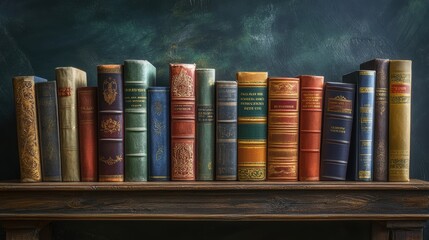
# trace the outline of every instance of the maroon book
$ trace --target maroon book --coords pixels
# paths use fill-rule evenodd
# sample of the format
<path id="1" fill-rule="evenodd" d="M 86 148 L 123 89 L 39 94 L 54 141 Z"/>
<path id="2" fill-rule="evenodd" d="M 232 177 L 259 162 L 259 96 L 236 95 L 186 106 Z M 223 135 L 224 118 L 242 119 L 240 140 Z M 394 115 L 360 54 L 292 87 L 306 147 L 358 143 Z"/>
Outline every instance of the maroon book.
<path id="1" fill-rule="evenodd" d="M 97 87 L 81 87 L 77 89 L 77 100 L 79 143 L 80 165 L 81 181 L 85 181 L 90 182 L 97 181 Z"/>
<path id="2" fill-rule="evenodd" d="M 171 180 L 196 180 L 196 160 L 195 125 L 195 72 L 196 64 L 170 64 L 171 110 Z"/>
<path id="3" fill-rule="evenodd" d="M 122 65 L 101 65 L 97 67 L 98 73 L 98 155 L 99 181 L 103 181 L 116 182 L 123 181 L 124 177 L 124 151 L 123 138 L 124 134 L 123 117 L 123 90 Z"/>

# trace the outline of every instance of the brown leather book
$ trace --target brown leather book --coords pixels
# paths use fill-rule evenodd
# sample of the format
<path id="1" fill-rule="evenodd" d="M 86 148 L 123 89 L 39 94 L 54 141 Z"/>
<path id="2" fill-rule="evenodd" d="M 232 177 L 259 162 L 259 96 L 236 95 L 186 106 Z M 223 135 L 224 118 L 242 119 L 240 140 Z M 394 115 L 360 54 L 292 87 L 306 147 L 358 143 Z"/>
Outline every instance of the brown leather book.
<path id="1" fill-rule="evenodd" d="M 39 145 L 38 126 L 36 108 L 35 83 L 42 82 L 46 82 L 46 80 L 35 76 L 19 76 L 13 78 L 13 85 L 16 111 L 17 129 L 17 135 L 21 178 L 21 182 L 38 182 L 42 181 L 41 166 Z"/>
<path id="2" fill-rule="evenodd" d="M 82 87 L 77 89 L 78 118 L 79 144 L 80 163 L 81 171 L 81 181 L 97 181 L 97 112 L 97 87 Z"/>
<path id="3" fill-rule="evenodd" d="M 298 158 L 299 114 L 299 95 L 300 91 L 299 82 L 299 78 L 274 77 L 270 77 L 268 81 L 268 147 L 267 170 L 267 180 L 298 181 Z"/>
<path id="4" fill-rule="evenodd" d="M 322 127 L 324 76 L 319 76 L 304 75 L 299 76 L 300 80 L 300 124 L 299 147 L 299 181 L 318 181 L 320 173 L 320 160 L 321 138 Z"/>
<path id="5" fill-rule="evenodd" d="M 171 180 L 196 180 L 196 158 L 195 125 L 196 121 L 195 102 L 195 64 L 170 64 L 171 109 L 170 107 L 171 115 Z"/>

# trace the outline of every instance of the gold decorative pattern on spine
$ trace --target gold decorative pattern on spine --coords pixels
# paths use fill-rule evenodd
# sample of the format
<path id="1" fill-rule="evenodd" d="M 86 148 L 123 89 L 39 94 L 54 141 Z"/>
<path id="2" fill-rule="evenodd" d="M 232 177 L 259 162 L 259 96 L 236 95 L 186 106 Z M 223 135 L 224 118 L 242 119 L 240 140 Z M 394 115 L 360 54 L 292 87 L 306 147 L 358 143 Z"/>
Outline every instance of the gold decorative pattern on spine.
<path id="1" fill-rule="evenodd" d="M 113 160 L 113 158 L 109 156 L 108 160 L 103 157 L 100 158 L 100 161 L 110 166 L 122 161 L 123 159 L 122 155 L 117 155 Z"/>
<path id="2" fill-rule="evenodd" d="M 105 102 L 109 104 L 110 105 L 114 102 L 115 102 L 117 94 L 118 94 L 117 89 L 117 83 L 115 79 L 108 77 L 103 83 L 103 94 Z"/>
<path id="3" fill-rule="evenodd" d="M 239 168 L 238 169 L 238 178 L 241 180 L 264 180 L 265 178 L 265 167 L 261 168 L 247 168 L 241 167 Z"/>
<path id="4" fill-rule="evenodd" d="M 193 96 L 193 91 L 194 91 L 193 87 L 194 85 L 192 81 L 192 77 L 187 74 L 186 70 L 182 69 L 181 69 L 179 74 L 174 76 L 172 80 L 172 84 L 171 89 L 173 96 L 178 97 L 189 97 Z"/>
<path id="5" fill-rule="evenodd" d="M 119 121 L 114 120 L 111 118 L 103 120 L 102 120 L 101 124 L 100 129 L 102 132 L 112 134 L 116 132 L 119 132 L 120 130 L 121 125 Z"/>
<path id="6" fill-rule="evenodd" d="M 193 177 L 193 144 L 191 143 L 176 143 L 173 149 L 172 156 L 172 161 L 174 166 L 172 175 L 176 177 L 182 178 L 186 178 Z"/>

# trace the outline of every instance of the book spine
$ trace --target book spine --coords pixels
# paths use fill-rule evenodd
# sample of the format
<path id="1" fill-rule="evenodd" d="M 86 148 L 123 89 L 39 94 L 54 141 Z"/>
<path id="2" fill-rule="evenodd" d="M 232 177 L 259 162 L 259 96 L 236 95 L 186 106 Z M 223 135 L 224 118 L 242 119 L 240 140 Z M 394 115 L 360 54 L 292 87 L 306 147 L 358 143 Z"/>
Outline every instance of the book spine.
<path id="1" fill-rule="evenodd" d="M 98 155 L 99 181 L 104 182 L 119 182 L 124 180 L 124 153 L 123 138 L 124 134 L 123 115 L 123 90 L 122 67 L 121 65 L 101 65 L 97 67 L 98 73 Z"/>
<path id="2" fill-rule="evenodd" d="M 14 77 L 13 82 L 14 94 L 16 111 L 17 129 L 18 148 L 20 165 L 21 181 L 24 182 L 40 182 L 42 179 L 40 158 L 39 145 L 39 141 L 37 123 L 35 87 L 34 77 L 29 76 L 29 77 L 24 76 L 22 77 Z"/>
<path id="3" fill-rule="evenodd" d="M 323 105 L 323 100 L 324 76 L 307 76 L 300 76 L 300 90 L 301 88 L 300 97 L 301 98 L 300 105 L 300 121 L 299 150 L 300 148 L 299 157 L 299 181 L 318 181 L 320 178 L 320 156 L 322 127 Z"/>
<path id="4" fill-rule="evenodd" d="M 298 159 L 299 115 L 299 92 L 300 94 L 299 78 L 269 78 L 268 83 L 268 146 L 267 169 L 267 180 L 298 181 Z"/>
<path id="5" fill-rule="evenodd" d="M 169 117 L 170 111 L 170 91 L 168 87 L 153 87 L 147 89 L 148 101 L 147 103 L 148 109 L 148 181 L 166 181 L 170 180 L 170 121 Z"/>
<path id="6" fill-rule="evenodd" d="M 237 72 L 238 88 L 238 134 L 237 138 L 238 144 L 238 180 L 247 181 L 260 181 L 266 179 L 267 141 L 267 84 L 268 72 Z"/>
<path id="7" fill-rule="evenodd" d="M 97 147 L 97 116 L 98 112 L 97 107 L 97 87 L 82 87 L 77 89 L 78 122 L 79 140 L 80 168 L 81 166 L 81 181 L 88 182 L 98 181 L 98 177 L 97 158 L 98 154 Z"/>
<path id="8" fill-rule="evenodd" d="M 124 138 L 125 148 L 125 181 L 147 181 L 147 103 L 147 88 L 151 85 L 155 83 L 156 75 L 156 70 L 154 66 L 147 61 L 143 60 L 126 60 L 124 64 L 124 120 L 125 134 Z"/>
<path id="9" fill-rule="evenodd" d="M 354 84 L 341 83 L 332 83 L 328 82 L 325 86 L 323 123 L 321 157 L 321 170 L 320 174 L 321 180 L 346 180 L 346 175 L 349 153 L 354 110 L 355 86 Z"/>
<path id="10" fill-rule="evenodd" d="M 51 181 L 53 182 L 62 181 L 61 172 L 61 159 L 60 148 L 59 129 L 57 96 L 56 81 L 51 81 L 49 82 L 43 82 L 35 84 L 36 93 L 37 115 L 38 113 L 39 137 L 40 152 L 42 171 L 42 179 L 47 182 Z"/>
<path id="11" fill-rule="evenodd" d="M 196 93 L 197 115 L 197 156 L 198 171 L 197 174 L 197 180 L 209 181 L 214 179 L 215 148 L 215 128 L 214 117 L 215 111 L 214 107 L 215 101 L 215 69 L 196 69 L 196 87 L 197 95 Z"/>
<path id="12" fill-rule="evenodd" d="M 409 181 L 410 159 L 410 146 L 411 124 L 411 95 L 412 67 L 412 62 L 409 60 L 390 60 L 390 70 L 389 75 L 390 79 L 389 94 L 389 105 L 390 109 L 389 114 L 389 181 Z"/>
<path id="13" fill-rule="evenodd" d="M 196 126 L 195 91 L 195 64 L 170 64 L 170 84 L 171 88 L 170 92 L 171 96 L 171 108 L 170 106 L 171 116 L 171 180 L 196 180 L 196 144 L 195 140 L 196 132 Z"/>
<path id="14" fill-rule="evenodd" d="M 374 117 L 374 145 L 373 168 L 373 181 L 388 181 L 388 144 L 389 108 L 388 104 L 389 72 L 389 59 L 375 59 L 361 64 L 360 69 L 363 70 L 376 70 L 375 96 Z"/>
<path id="15" fill-rule="evenodd" d="M 80 171 L 79 148 L 78 132 L 77 113 L 77 104 L 76 89 L 80 87 L 86 86 L 86 73 L 78 69 L 70 67 L 61 67 L 56 69 L 56 77 L 58 101 L 58 108 L 60 127 L 61 158 L 62 178 L 63 181 L 70 182 L 80 181 Z"/>
<path id="16" fill-rule="evenodd" d="M 237 81 L 216 81 L 216 156 L 216 180 L 237 180 Z"/>

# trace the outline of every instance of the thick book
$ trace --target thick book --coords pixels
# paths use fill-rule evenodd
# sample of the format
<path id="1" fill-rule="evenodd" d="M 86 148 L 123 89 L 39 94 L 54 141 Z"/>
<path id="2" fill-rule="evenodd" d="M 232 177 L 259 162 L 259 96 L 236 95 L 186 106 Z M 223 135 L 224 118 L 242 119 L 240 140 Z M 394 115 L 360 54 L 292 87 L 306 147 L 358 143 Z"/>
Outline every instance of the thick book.
<path id="1" fill-rule="evenodd" d="M 58 108 L 60 128 L 61 161 L 62 175 L 62 180 L 68 182 L 80 181 L 80 171 L 79 148 L 78 128 L 77 105 L 77 99 L 76 92 L 77 88 L 87 86 L 87 77 L 86 72 L 76 68 L 70 67 L 59 67 L 55 69 L 56 75 L 58 102 Z"/>
<path id="2" fill-rule="evenodd" d="M 373 59 L 360 65 L 361 70 L 376 70 L 375 96 L 374 117 L 374 137 L 373 176 L 373 181 L 388 181 L 388 145 L 389 137 L 388 139 L 389 115 L 388 97 L 389 83 L 389 59 Z"/>
<path id="3" fill-rule="evenodd" d="M 215 110 L 214 106 L 215 102 L 215 69 L 207 69 L 196 69 L 196 83 L 197 129 L 197 134 L 196 139 L 197 143 L 197 180 L 201 180 L 205 181 L 214 180 L 215 165 L 215 122 L 214 120 Z"/>
<path id="4" fill-rule="evenodd" d="M 324 105 L 322 137 L 320 176 L 321 180 L 346 180 L 346 176 L 350 145 L 354 112 L 355 94 L 355 85 L 346 83 L 329 82 L 325 84 Z"/>
<path id="5" fill-rule="evenodd" d="M 267 180 L 298 181 L 298 154 L 299 120 L 299 103 L 300 83 L 299 78 L 275 77 L 270 77 L 268 80 L 268 150 L 267 159 Z"/>
<path id="6" fill-rule="evenodd" d="M 365 70 L 359 70 L 343 76 L 343 82 L 357 85 L 356 86 L 355 109 L 353 120 L 353 125 L 351 143 L 347 173 L 347 179 L 357 181 L 372 181 L 373 171 L 373 139 L 374 115 L 375 81 L 375 71 Z"/>
<path id="7" fill-rule="evenodd" d="M 390 81 L 389 92 L 389 175 L 389 181 L 409 181 L 410 161 L 410 148 L 411 126 L 411 95 L 412 67 L 412 61 L 408 60 L 390 60 L 390 66 L 389 77 Z"/>
<path id="8" fill-rule="evenodd" d="M 299 181 L 318 181 L 320 178 L 320 159 L 321 143 L 322 127 L 323 105 L 324 76 L 300 75 L 300 109 L 299 142 Z"/>
<path id="9" fill-rule="evenodd" d="M 124 180 L 124 148 L 123 139 L 124 135 L 123 114 L 123 88 L 122 65 L 100 65 L 97 67 L 98 77 L 98 159 L 99 181 L 104 182 L 120 182 Z"/>
<path id="10" fill-rule="evenodd" d="M 97 159 L 98 155 L 97 146 L 97 113 L 98 115 L 97 103 L 98 99 L 97 94 L 97 87 L 81 87 L 77 89 L 77 101 L 79 141 L 79 149 L 81 173 L 81 181 L 88 182 L 93 182 L 98 180 L 98 163 Z"/>
<path id="11" fill-rule="evenodd" d="M 40 182 L 42 179 L 41 165 L 39 144 L 38 125 L 36 106 L 35 83 L 45 82 L 48 80 L 33 76 L 18 76 L 13 78 L 13 86 L 16 112 L 17 130 L 17 134 L 20 170 L 20 177 L 22 182 Z"/>
<path id="12" fill-rule="evenodd" d="M 215 86 L 216 84 L 216 155 L 215 153 L 216 160 L 215 164 L 216 172 L 216 180 L 228 180 L 233 181 L 237 180 L 237 98 L 237 81 L 216 81 Z"/>
<path id="13" fill-rule="evenodd" d="M 267 86 L 268 72 L 237 72 L 238 90 L 238 134 L 237 138 L 238 144 L 238 158 L 237 162 L 238 172 L 238 180 L 245 181 L 261 181 L 266 179 L 267 147 L 267 102 L 268 98 L 267 91 Z"/>
<path id="14" fill-rule="evenodd" d="M 156 79 L 156 68 L 149 62 L 145 60 L 125 60 L 124 65 L 124 124 L 125 132 L 124 141 L 125 147 L 124 151 L 125 157 L 125 181 L 147 181 L 147 164 L 148 166 L 147 156 L 147 87 L 155 85 Z"/>
<path id="15" fill-rule="evenodd" d="M 148 125 L 148 181 L 166 181 L 170 180 L 170 104 L 170 87 L 149 87 L 147 90 L 147 109 L 148 117 L 147 121 Z"/>
<path id="16" fill-rule="evenodd" d="M 170 99 L 171 124 L 171 180 L 196 180 L 196 143 L 195 139 L 196 135 L 196 123 L 195 72 L 196 64 L 170 64 L 170 90 L 171 100 Z"/>
<path id="17" fill-rule="evenodd" d="M 48 182 L 62 181 L 61 170 L 61 156 L 60 149 L 59 126 L 58 113 L 57 92 L 56 81 L 49 81 L 47 82 L 40 82 L 35 85 L 36 93 L 36 101 L 38 121 L 39 144 L 40 148 L 40 154 L 42 170 L 42 180 Z"/>

